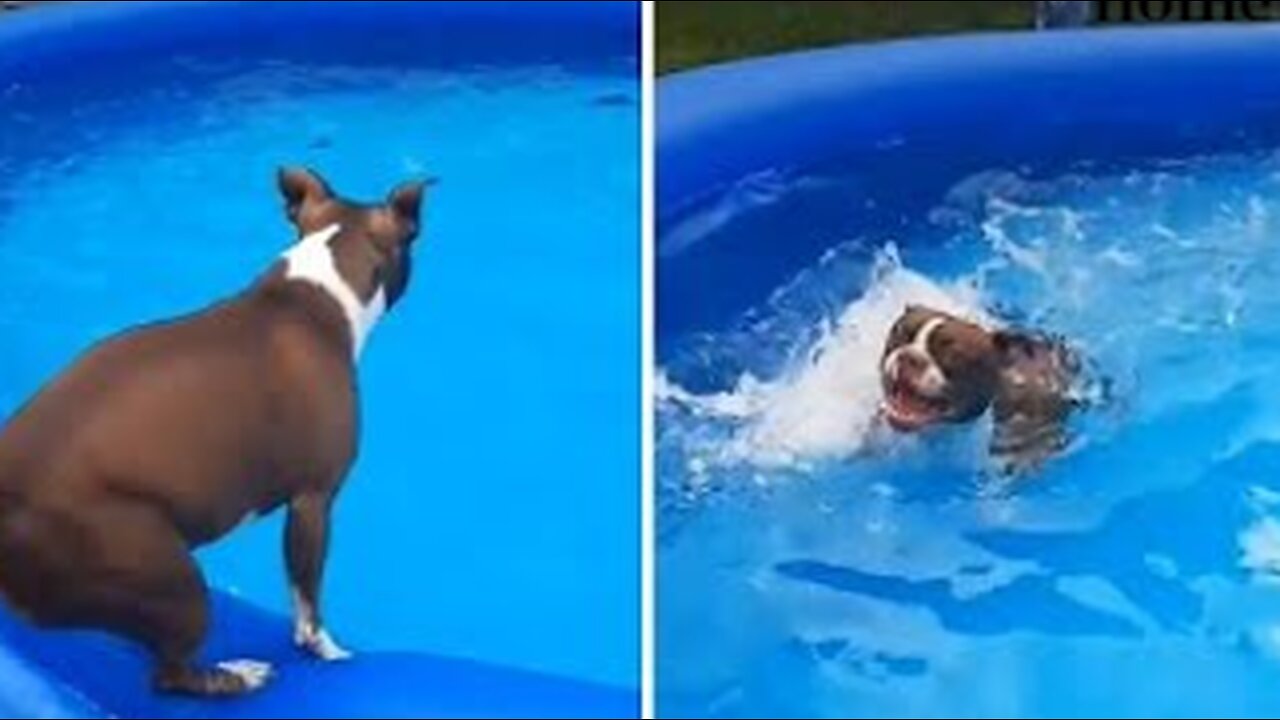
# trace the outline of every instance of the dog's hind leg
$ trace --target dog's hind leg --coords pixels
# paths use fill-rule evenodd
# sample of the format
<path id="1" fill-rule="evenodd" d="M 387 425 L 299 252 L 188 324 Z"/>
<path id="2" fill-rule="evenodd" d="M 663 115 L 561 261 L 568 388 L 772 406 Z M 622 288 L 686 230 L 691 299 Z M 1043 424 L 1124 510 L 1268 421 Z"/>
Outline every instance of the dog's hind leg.
<path id="1" fill-rule="evenodd" d="M 181 535 L 161 513 L 147 506 L 131 505 L 97 510 L 90 532 L 100 542 L 88 566 L 76 614 L 80 623 L 105 628 L 142 644 L 154 657 L 153 685 L 158 692 L 211 697 L 240 695 L 263 687 L 272 673 L 267 664 L 248 661 L 225 662 L 212 668 L 199 668 L 193 663 L 209 628 L 207 586 Z"/>
<path id="2" fill-rule="evenodd" d="M 176 584 L 166 593 L 147 600 L 140 624 L 135 627 L 135 635 L 154 655 L 153 685 L 158 692 L 210 697 L 238 695 L 261 689 L 271 677 L 272 669 L 268 664 L 246 660 L 223 662 L 212 668 L 198 668 L 193 661 L 204 639 L 208 625 L 208 605 L 205 587 L 192 560 L 188 556 L 187 563 L 195 581 L 180 589 Z"/>

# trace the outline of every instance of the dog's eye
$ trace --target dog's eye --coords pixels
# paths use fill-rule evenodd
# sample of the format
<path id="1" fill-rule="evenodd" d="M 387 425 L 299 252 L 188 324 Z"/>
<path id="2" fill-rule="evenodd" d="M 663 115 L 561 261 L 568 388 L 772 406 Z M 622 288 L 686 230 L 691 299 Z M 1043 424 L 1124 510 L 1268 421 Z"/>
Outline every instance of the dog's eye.
<path id="1" fill-rule="evenodd" d="M 901 344 L 906 342 L 908 338 L 908 330 L 907 323 L 903 321 L 899 321 L 892 326 L 889 335 L 889 339 L 892 344 Z"/>

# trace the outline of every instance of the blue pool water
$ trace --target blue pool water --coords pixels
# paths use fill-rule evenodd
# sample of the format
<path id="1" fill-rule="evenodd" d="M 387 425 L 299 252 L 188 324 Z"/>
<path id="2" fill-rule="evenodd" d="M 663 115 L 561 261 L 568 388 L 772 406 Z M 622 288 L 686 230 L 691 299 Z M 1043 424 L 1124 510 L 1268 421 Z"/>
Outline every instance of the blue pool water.
<path id="1" fill-rule="evenodd" d="M 1280 252 L 1280 153 L 1260 150 L 1146 162 L 991 170 L 957 182 L 929 212 L 884 229 L 856 219 L 862 196 L 855 171 L 771 172 L 753 176 L 669 219 L 658 246 L 671 254 L 718 247 L 759 248 L 795 232 L 827 236 L 829 251 L 735 321 L 662 336 L 659 388 L 659 702 L 666 717 L 1270 717 L 1280 707 L 1280 341 Z M 1097 368 L 1096 408 L 1075 420 L 1073 449 L 1037 474 L 1012 481 L 992 473 L 984 458 L 985 427 L 946 430 L 917 440 L 891 436 L 875 428 L 875 368 L 888 325 L 910 301 L 923 301 L 1063 333 L 1083 348 Z"/>
<path id="2" fill-rule="evenodd" d="M 634 46 L 565 59 L 512 38 L 512 28 L 493 30 L 494 58 L 484 57 L 484 43 L 386 33 L 377 47 L 315 41 L 336 56 L 292 48 L 279 59 L 246 34 L 243 55 L 214 48 L 180 49 L 166 61 L 78 68 L 74 81 L 5 80 L 0 90 L 0 265 L 6 278 L 0 285 L 0 415 L 13 409 L 90 343 L 130 325 L 199 308 L 250 283 L 292 241 L 274 187 L 274 169 L 283 163 L 311 164 L 349 196 L 375 200 L 403 178 L 428 174 L 442 180 L 429 202 L 409 297 L 375 332 L 362 361 L 363 444 L 361 457 L 340 502 L 325 591 L 326 614 L 337 637 L 360 652 L 420 651 L 632 688 L 638 684 L 639 531 L 636 489 L 638 480 L 639 112 Z M 267 609 L 287 609 L 279 518 L 270 518 L 201 554 L 211 584 Z"/>

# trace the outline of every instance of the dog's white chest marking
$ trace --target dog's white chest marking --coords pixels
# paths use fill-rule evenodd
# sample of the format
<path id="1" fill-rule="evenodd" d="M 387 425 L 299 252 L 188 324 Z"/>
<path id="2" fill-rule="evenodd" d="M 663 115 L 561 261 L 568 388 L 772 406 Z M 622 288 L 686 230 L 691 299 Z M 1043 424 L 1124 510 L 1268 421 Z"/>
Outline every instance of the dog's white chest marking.
<path id="1" fill-rule="evenodd" d="M 341 227 L 335 224 L 305 237 L 282 256 L 287 262 L 286 279 L 308 282 L 322 289 L 339 304 L 347 320 L 352 336 L 352 356 L 358 358 L 371 330 L 386 310 L 386 299 L 384 290 L 379 287 L 367 305 L 362 303 L 355 292 L 342 277 L 335 264 L 330 242 L 340 231 Z"/>

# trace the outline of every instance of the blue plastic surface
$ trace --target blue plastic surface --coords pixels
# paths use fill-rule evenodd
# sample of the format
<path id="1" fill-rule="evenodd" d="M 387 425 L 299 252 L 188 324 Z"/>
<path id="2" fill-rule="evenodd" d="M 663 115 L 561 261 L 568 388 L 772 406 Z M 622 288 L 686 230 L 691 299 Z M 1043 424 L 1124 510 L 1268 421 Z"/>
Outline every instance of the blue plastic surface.
<path id="1" fill-rule="evenodd" d="M 639 716 L 633 694 L 527 673 L 418 654 L 363 654 L 346 663 L 326 664 L 306 658 L 291 646 L 287 621 L 226 597 L 215 599 L 214 616 L 218 630 L 205 651 L 210 658 L 248 656 L 273 663 L 278 672 L 274 681 L 261 693 L 230 702 L 205 702 L 158 697 L 147 688 L 147 659 L 135 648 L 110 638 L 84 633 L 43 633 L 5 615 L 0 617 L 0 635 L 7 650 L 31 663 L 33 671 L 19 698 L 8 675 L 0 692 L 0 715 L 13 717 L 234 718 L 288 717 L 293 718 L 529 718 L 626 718 Z"/>
<path id="2" fill-rule="evenodd" d="M 810 232 L 824 223 L 788 225 L 785 241 L 759 247 L 745 243 L 684 246 L 669 230 L 690 209 L 751 176 L 771 171 L 863 168 L 850 182 L 864 184 L 863 203 L 843 206 L 847 222 L 859 230 L 895 228 L 907 218 L 921 217 L 959 179 L 993 167 L 1030 167 L 1047 171 L 1081 159 L 1106 158 L 1120 165 L 1135 159 L 1273 145 L 1280 132 L 1280 102 L 1272 69 L 1280 62 L 1280 26 L 1266 24 L 1251 26 L 1190 26 L 1156 30 L 1123 28 L 917 40 L 818 51 L 740 62 L 671 76 L 658 87 L 658 200 L 660 229 L 658 303 L 659 352 L 668 339 L 721 328 L 830 248 L 831 236 Z M 725 267 L 732 267 L 734 283 L 723 283 Z"/>
<path id="3" fill-rule="evenodd" d="M 457 68 L 523 66 L 596 69 L 616 65 L 622 75 L 633 65 L 638 31 L 636 2 L 432 2 L 114 2 L 68 4 L 7 15 L 0 24 L 0 94 L 37 85 L 47 90 L 39 100 L 63 102 L 70 112 L 121 85 L 111 79 L 128 72 L 140 84 L 165 74 L 171 58 L 263 57 L 306 64 L 319 56 L 332 66 Z M 0 717 L 604 717 L 638 717 L 637 690 L 425 654 L 360 652 L 352 663 L 325 665 L 301 656 L 290 645 L 287 619 L 221 593 L 215 598 L 215 630 L 205 651 L 207 658 L 251 657 L 276 663 L 277 680 L 262 694 L 228 703 L 191 702 L 155 697 L 146 686 L 146 660 L 135 648 L 97 634 L 40 632 L 0 613 Z M 404 570 L 402 557 L 363 562 L 369 573 L 414 572 L 416 581 L 445 583 L 469 563 L 486 584 L 458 582 L 448 598 L 473 596 L 475 611 L 466 621 L 487 623 L 486 648 L 473 651 L 485 659 L 513 619 L 542 618 L 547 627 L 561 627 L 561 615 L 593 600 L 609 624 L 632 599 L 601 594 L 572 602 L 540 590 L 520 593 L 519 581 L 555 586 L 575 564 L 586 566 L 632 541 L 595 543 L 601 551 L 524 566 L 531 554 L 575 542 L 564 533 L 548 531 L 524 541 L 525 553 L 512 553 L 514 569 L 486 560 L 505 544 L 522 542 L 519 528 L 553 521 L 545 517 L 479 519 L 469 547 L 448 549 L 453 565 L 428 565 L 432 552 L 406 544 L 425 567 Z M 536 666 L 536 632 L 507 638 L 522 666 Z M 591 643 L 566 640 L 564 647 L 546 646 L 546 655 L 574 653 L 573 666 L 592 663 Z M 438 619 L 457 616 L 440 599 L 400 598 Z M 592 580 L 623 597 L 629 586 L 612 582 L 625 563 L 614 563 Z M 460 516 L 469 513 L 451 508 L 459 494 L 432 493 L 424 482 L 424 497 Z M 557 471 L 565 487 L 539 493 L 551 500 L 574 492 L 568 463 Z M 621 442 L 607 456 L 630 469 L 634 462 Z M 264 242 L 285 239 L 282 226 L 262 224 Z M 598 643 L 601 653 L 620 646 L 623 628 Z M 394 362 L 406 355 L 373 351 L 371 364 Z M 631 475 L 618 472 L 619 494 L 633 496 Z M 622 677 L 631 658 L 623 658 L 602 677 Z M 265 171 L 262 186 L 251 190 L 274 207 Z M 525 501 L 517 508 L 532 516 L 550 506 Z M 451 180 L 459 196 L 470 179 L 455 171 Z M 595 619 L 583 618 L 578 625 L 594 639 Z M 271 561 L 278 561 L 278 533 L 268 541 Z M 40 147 L 30 153 L 57 156 L 61 147 Z M 436 467 L 435 473 L 452 482 L 452 467 Z M 476 546 L 479 535 L 494 537 L 491 545 Z M 520 602 L 528 608 L 495 617 Z M 391 601 L 371 592 L 370 605 Z M 16 143 L 5 145 L 22 155 L 29 149 Z M 431 294 L 424 290 L 417 302 L 428 306 Z M 614 518 L 612 506 L 595 519 Z M 83 147 L 67 146 L 68 155 L 82 153 Z M 257 250 L 244 246 L 246 263 Z M 360 535 L 347 533 L 351 549 Z M 494 586 L 512 589 L 502 598 Z M 576 497 L 602 497 L 578 490 Z M 420 276 L 432 277 L 425 262 Z M 447 217 L 432 227 L 448 227 Z M 266 562 L 255 555 L 245 563 Z M 383 646 L 398 646 L 393 636 Z"/>

